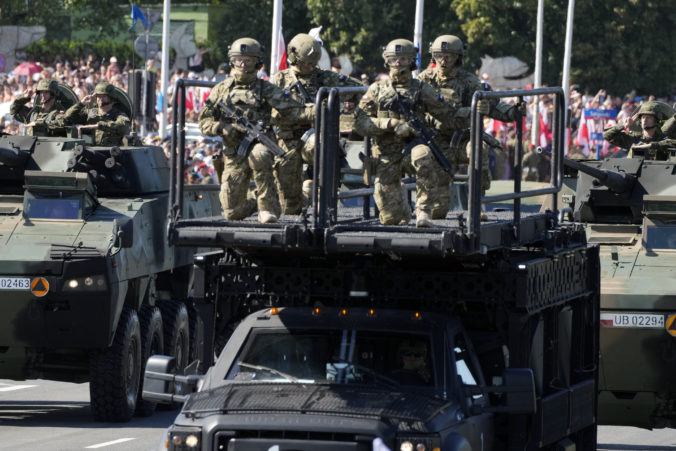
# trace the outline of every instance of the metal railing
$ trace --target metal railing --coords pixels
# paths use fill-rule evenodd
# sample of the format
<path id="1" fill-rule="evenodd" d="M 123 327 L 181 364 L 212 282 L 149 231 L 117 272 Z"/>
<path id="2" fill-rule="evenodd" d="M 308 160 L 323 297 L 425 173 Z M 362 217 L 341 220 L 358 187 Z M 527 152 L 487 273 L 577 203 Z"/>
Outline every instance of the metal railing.
<path id="1" fill-rule="evenodd" d="M 515 238 L 520 240 L 521 208 L 521 198 L 552 194 L 552 209 L 555 213 L 557 209 L 557 193 L 561 190 L 563 183 L 562 167 L 565 135 L 565 106 L 563 89 L 559 87 L 525 90 L 501 91 L 477 91 L 473 94 L 471 109 L 471 148 L 469 172 L 469 206 L 468 232 L 480 237 L 481 203 L 498 202 L 508 200 L 513 200 Z M 505 194 L 489 196 L 482 196 L 481 182 L 483 157 L 482 149 L 483 118 L 477 109 L 478 101 L 484 99 L 499 99 L 507 97 L 517 97 L 518 102 L 523 102 L 525 96 L 539 96 L 545 94 L 554 94 L 553 138 L 550 187 L 525 191 L 521 191 L 522 174 L 523 140 L 523 118 L 519 117 L 516 122 L 517 152 L 513 166 L 514 172 L 514 192 Z"/>

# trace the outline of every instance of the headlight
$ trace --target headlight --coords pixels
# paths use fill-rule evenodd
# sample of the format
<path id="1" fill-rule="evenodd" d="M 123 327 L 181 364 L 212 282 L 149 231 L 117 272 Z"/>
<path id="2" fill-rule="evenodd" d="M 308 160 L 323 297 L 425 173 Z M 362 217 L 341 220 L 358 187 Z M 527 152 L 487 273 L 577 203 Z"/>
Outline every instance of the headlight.
<path id="1" fill-rule="evenodd" d="M 411 436 L 397 438 L 397 451 L 441 451 L 440 438 L 436 435 L 426 435 L 417 437 Z"/>
<path id="2" fill-rule="evenodd" d="M 107 287 L 105 276 L 101 275 L 94 275 L 90 276 L 70 279 L 66 282 L 64 286 L 64 290 L 69 291 L 105 291 Z"/>
<path id="3" fill-rule="evenodd" d="M 181 427 L 173 427 L 168 430 L 167 445 L 167 449 L 175 451 L 191 450 L 196 450 L 201 448 L 201 428 Z"/>

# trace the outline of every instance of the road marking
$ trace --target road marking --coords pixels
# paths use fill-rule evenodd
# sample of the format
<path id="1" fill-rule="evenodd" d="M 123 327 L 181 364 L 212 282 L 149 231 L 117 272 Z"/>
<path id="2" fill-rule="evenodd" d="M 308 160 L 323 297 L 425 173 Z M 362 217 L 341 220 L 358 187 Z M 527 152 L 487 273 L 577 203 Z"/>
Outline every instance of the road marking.
<path id="1" fill-rule="evenodd" d="M 8 385 L 10 386 L 0 387 L 0 392 L 6 392 L 35 387 L 35 385 Z"/>
<path id="2" fill-rule="evenodd" d="M 134 438 L 123 438 L 116 440 L 102 443 L 93 445 L 86 447 L 86 449 L 93 449 L 100 448 L 112 445 L 129 441 L 136 439 Z"/>

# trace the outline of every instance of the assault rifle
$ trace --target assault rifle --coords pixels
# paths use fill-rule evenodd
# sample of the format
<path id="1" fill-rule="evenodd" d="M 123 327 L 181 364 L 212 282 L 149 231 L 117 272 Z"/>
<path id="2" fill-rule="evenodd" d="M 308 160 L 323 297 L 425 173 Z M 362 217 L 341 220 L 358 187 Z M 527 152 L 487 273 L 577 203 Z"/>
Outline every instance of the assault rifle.
<path id="1" fill-rule="evenodd" d="M 245 136 L 238 147 L 237 154 L 244 157 L 253 143 L 258 140 L 261 143 L 276 156 L 286 158 L 286 152 L 271 138 L 266 134 L 262 123 L 252 123 L 244 111 L 239 108 L 232 108 L 225 104 L 221 101 L 217 101 L 217 105 L 220 109 L 222 114 L 234 124 L 238 125 L 238 128 L 244 132 Z"/>
<path id="2" fill-rule="evenodd" d="M 405 117 L 408 123 L 415 131 L 417 136 L 411 143 L 421 142 L 429 147 L 434 157 L 444 171 L 452 176 L 453 174 L 453 169 L 451 164 L 437 145 L 434 140 L 437 132 L 428 130 L 424 125 L 422 121 L 413 114 L 406 100 L 401 98 L 401 95 L 395 90 L 396 95 L 393 101 L 393 105 L 398 107 Z"/>

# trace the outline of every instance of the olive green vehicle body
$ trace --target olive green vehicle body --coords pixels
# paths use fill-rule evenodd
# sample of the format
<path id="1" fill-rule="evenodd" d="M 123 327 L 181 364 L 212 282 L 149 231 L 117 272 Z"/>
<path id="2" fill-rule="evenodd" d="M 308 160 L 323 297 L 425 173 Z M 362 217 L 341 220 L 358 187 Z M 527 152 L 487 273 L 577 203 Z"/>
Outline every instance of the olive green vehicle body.
<path id="1" fill-rule="evenodd" d="M 585 223 L 589 242 L 600 245 L 601 277 L 601 305 L 599 399 L 599 424 L 628 425 L 646 428 L 676 427 L 676 322 L 673 317 L 676 313 L 676 177 L 673 161 L 645 161 L 641 158 L 615 158 L 599 161 L 587 161 L 584 165 L 620 175 L 626 185 L 610 189 L 589 174 L 578 172 L 578 176 L 566 178 L 567 193 L 562 196 L 564 205 L 568 204 L 576 220 Z"/>
<path id="2" fill-rule="evenodd" d="M 145 305 L 161 306 L 168 299 L 186 299 L 194 249 L 169 247 L 166 241 L 167 206 L 170 165 L 161 148 L 149 146 L 95 147 L 75 138 L 46 138 L 0 135 L 0 297 L 0 378 L 19 380 L 37 378 L 74 382 L 90 381 L 90 358 L 94 352 L 106 350 L 112 345 L 123 309 L 137 312 Z M 194 218 L 220 214 L 216 187 L 201 185 L 194 191 L 186 189 L 183 215 Z"/>

